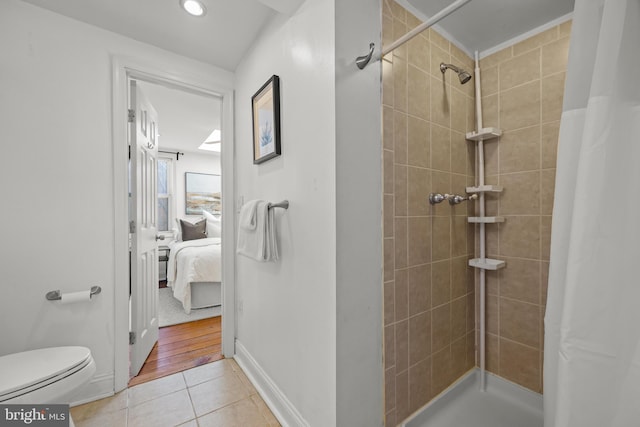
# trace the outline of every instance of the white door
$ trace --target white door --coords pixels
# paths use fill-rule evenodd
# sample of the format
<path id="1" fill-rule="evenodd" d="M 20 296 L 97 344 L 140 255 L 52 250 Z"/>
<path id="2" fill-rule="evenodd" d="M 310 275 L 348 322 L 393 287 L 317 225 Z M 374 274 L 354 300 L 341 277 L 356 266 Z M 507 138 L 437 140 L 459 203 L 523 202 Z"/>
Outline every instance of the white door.
<path id="1" fill-rule="evenodd" d="M 137 86 L 135 81 L 130 81 L 130 109 L 135 112 L 135 117 L 130 121 L 129 130 L 131 166 L 130 176 L 131 194 L 130 216 L 131 226 L 131 331 L 133 335 L 130 357 L 130 373 L 132 377 L 138 374 L 158 338 L 158 273 L 157 224 L 157 114 L 155 110 Z"/>

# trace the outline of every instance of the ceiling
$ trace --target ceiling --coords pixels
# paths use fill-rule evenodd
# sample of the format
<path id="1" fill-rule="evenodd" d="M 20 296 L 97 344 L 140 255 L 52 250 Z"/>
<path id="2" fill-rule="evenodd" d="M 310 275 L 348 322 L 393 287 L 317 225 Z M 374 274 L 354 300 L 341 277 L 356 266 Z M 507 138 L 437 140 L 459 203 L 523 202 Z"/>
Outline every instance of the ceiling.
<path id="1" fill-rule="evenodd" d="M 214 129 L 221 129 L 221 99 L 216 97 L 200 95 L 156 84 L 137 81 L 139 87 L 158 113 L 158 123 L 159 141 L 158 145 L 160 150 L 174 150 L 182 152 L 196 152 L 202 154 L 209 154 L 218 155 L 220 153 L 198 150 L 198 146 L 209 136 Z"/>
<path id="2" fill-rule="evenodd" d="M 575 0 L 473 0 L 439 22 L 437 26 L 462 45 L 468 53 L 485 51 L 572 12 Z M 395 0 L 424 21 L 452 3 L 454 0 Z"/>

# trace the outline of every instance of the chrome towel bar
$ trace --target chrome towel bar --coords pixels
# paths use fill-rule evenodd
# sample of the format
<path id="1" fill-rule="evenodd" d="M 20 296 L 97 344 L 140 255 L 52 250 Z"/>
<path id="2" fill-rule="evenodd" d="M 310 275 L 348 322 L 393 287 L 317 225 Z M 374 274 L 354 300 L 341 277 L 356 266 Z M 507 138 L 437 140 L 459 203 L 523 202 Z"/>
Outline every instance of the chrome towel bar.
<path id="1" fill-rule="evenodd" d="M 268 207 L 269 209 L 274 208 L 279 208 L 288 209 L 289 205 L 289 201 L 288 200 L 284 200 L 278 203 L 269 203 Z"/>
<path id="2" fill-rule="evenodd" d="M 62 294 L 60 290 L 53 290 L 55 291 L 51 291 L 46 294 L 46 299 L 51 301 L 60 300 L 62 299 Z M 90 293 L 90 297 L 92 297 L 97 294 L 101 293 L 101 287 L 99 286 L 92 286 L 91 289 Z"/>

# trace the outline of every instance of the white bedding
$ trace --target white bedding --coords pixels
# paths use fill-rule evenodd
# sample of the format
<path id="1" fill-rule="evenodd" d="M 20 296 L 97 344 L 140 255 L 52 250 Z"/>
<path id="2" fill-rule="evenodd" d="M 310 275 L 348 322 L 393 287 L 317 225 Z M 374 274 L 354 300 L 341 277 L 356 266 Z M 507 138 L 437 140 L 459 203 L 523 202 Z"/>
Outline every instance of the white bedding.
<path id="1" fill-rule="evenodd" d="M 221 282 L 221 238 L 205 238 L 174 243 L 170 244 L 170 252 L 167 270 L 167 285 L 172 288 L 174 297 L 182 302 L 185 311 L 188 315 L 191 310 L 191 282 Z"/>

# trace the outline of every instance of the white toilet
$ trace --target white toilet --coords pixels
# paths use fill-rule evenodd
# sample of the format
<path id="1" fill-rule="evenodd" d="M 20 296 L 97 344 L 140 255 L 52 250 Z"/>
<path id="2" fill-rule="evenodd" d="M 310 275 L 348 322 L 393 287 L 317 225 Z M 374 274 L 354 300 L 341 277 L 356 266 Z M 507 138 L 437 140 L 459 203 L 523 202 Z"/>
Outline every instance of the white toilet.
<path id="1" fill-rule="evenodd" d="M 74 346 L 59 347 L 45 348 L 12 354 L 0 357 L 0 404 L 68 404 L 76 391 L 93 377 L 96 367 L 89 348 Z"/>

